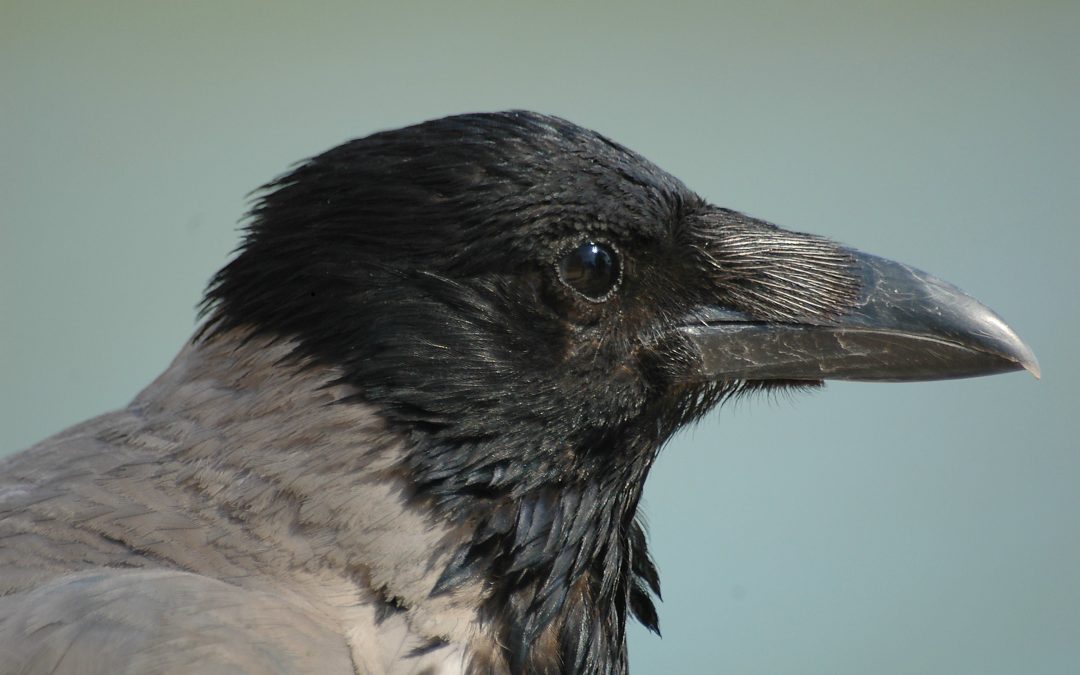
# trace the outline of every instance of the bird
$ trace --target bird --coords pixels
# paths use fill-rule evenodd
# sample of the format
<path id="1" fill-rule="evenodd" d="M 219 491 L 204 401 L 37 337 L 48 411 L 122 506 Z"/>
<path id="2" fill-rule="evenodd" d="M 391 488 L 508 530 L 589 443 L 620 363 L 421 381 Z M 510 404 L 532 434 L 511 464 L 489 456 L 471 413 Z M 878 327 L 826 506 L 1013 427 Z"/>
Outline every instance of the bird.
<path id="1" fill-rule="evenodd" d="M 915 268 L 711 204 L 662 169 L 615 141 L 558 117 L 520 110 L 450 116 L 351 140 L 302 162 L 257 192 L 237 251 L 208 285 L 196 330 L 168 368 L 124 408 L 78 424 L 0 462 L 0 671 L 7 673 L 627 673 L 627 625 L 634 620 L 657 633 L 660 584 L 638 508 L 646 478 L 664 442 L 723 402 L 751 392 L 815 388 L 825 380 L 898 381 L 942 379 L 1040 369 L 1032 351 L 999 316 L 955 287 Z"/>

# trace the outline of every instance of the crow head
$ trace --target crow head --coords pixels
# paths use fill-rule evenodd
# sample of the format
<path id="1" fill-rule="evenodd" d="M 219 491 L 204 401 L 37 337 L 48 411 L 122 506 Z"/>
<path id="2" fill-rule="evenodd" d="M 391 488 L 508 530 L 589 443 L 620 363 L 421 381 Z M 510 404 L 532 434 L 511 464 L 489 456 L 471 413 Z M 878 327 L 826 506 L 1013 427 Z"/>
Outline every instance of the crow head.
<path id="1" fill-rule="evenodd" d="M 675 431 L 726 398 L 756 388 L 811 384 L 830 377 L 891 380 L 965 376 L 1035 366 L 1030 352 L 997 317 L 951 286 L 909 268 L 711 205 L 662 170 L 619 144 L 560 119 L 526 111 L 451 117 L 351 141 L 316 157 L 269 185 L 255 208 L 240 254 L 214 278 L 208 293 L 208 334 L 235 327 L 295 341 L 300 358 L 333 366 L 414 448 L 403 467 L 417 499 L 437 518 L 462 523 L 471 534 L 433 592 L 449 592 L 464 579 L 484 579 L 492 590 L 482 616 L 495 628 L 511 670 L 620 671 L 626 667 L 625 624 L 628 611 L 655 631 L 658 623 L 651 599 L 659 584 L 635 515 L 644 480 L 659 448 Z"/>

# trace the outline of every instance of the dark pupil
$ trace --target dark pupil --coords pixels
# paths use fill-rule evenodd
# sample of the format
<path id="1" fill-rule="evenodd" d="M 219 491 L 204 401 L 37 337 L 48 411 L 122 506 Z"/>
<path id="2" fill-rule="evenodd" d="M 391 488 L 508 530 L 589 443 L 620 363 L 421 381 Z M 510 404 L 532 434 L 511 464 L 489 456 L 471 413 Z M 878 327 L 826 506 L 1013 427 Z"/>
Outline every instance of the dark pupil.
<path id="1" fill-rule="evenodd" d="M 587 242 L 567 254 L 559 263 L 559 273 L 563 282 L 590 299 L 600 299 L 608 293 L 614 285 L 618 275 L 617 262 L 614 252 L 606 246 L 592 242 Z"/>

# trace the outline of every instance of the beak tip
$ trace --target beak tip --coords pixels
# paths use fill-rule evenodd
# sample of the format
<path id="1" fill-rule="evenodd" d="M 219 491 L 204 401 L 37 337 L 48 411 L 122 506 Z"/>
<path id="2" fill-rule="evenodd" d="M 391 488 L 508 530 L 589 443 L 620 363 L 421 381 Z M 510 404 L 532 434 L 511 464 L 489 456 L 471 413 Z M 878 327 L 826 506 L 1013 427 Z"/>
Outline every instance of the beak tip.
<path id="1" fill-rule="evenodd" d="M 1012 370 L 1021 371 L 1026 371 L 1032 375 L 1036 380 L 1041 380 L 1041 367 L 1037 359 L 1028 347 L 1024 343 L 1019 343 L 1020 348 L 1013 352 L 999 357 L 1005 359 L 1010 365 Z"/>
<path id="2" fill-rule="evenodd" d="M 1021 360 L 1018 361 L 1019 365 L 1029 372 L 1036 380 L 1041 380 L 1041 367 L 1035 355 L 1028 349 L 1026 353 Z"/>
<path id="3" fill-rule="evenodd" d="M 972 349 L 1004 361 L 1014 370 L 1026 370 L 1036 379 L 1041 379 L 1041 367 L 1033 351 L 1005 321 L 991 309 L 952 285 L 925 273 L 913 270 L 916 276 L 924 283 L 928 306 L 935 309 L 927 315 L 942 323 L 935 326 L 960 344 L 966 343 Z M 996 369 L 988 363 L 988 370 L 984 374 L 993 374 Z"/>
<path id="4" fill-rule="evenodd" d="M 1027 371 L 1036 379 L 1041 379 L 1041 367 L 1032 349 L 1002 319 L 987 308 L 985 308 L 984 326 L 990 328 L 990 334 L 996 338 L 997 352 L 1000 356 L 1012 362 L 1017 370 L 1023 369 Z"/>

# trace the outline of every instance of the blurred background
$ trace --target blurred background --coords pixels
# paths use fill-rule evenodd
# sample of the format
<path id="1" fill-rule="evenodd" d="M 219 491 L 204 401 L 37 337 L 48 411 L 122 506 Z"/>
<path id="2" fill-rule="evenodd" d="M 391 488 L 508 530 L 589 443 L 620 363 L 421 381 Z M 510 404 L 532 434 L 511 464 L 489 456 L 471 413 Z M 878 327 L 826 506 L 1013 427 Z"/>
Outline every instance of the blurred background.
<path id="1" fill-rule="evenodd" d="M 1041 382 L 1024 373 L 965 381 L 899 385 L 835 384 L 811 395 L 743 400 L 721 410 L 668 446 L 650 479 L 644 504 L 663 581 L 662 640 L 635 627 L 629 641 L 635 673 L 1030 674 L 1080 672 L 1080 362 L 1077 356 L 1080 229 L 1080 2 L 688 2 L 500 3 L 94 2 L 0 2 L 0 453 L 13 452 L 82 419 L 123 405 L 164 368 L 195 327 L 195 307 L 205 283 L 235 247 L 248 192 L 299 160 L 352 137 L 452 113 L 522 107 L 562 115 L 638 150 L 718 204 L 913 264 L 950 280 L 995 308 L 1032 345 L 1043 366 Z"/>

